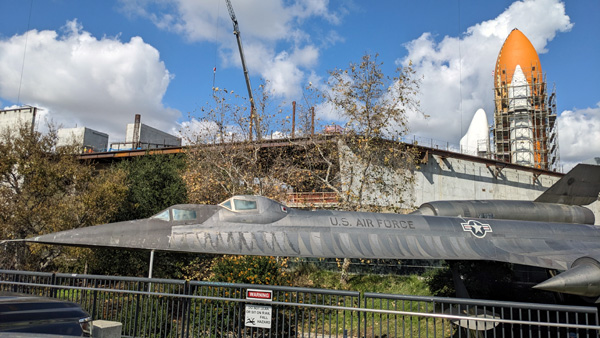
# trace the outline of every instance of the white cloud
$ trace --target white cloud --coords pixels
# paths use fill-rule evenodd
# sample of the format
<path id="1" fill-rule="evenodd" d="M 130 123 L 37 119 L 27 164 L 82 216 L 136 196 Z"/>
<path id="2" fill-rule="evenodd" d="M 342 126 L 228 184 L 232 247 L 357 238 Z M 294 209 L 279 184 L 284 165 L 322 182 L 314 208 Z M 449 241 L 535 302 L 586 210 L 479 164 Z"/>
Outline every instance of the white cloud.
<path id="1" fill-rule="evenodd" d="M 240 127 L 230 124 L 224 124 L 221 126 L 213 121 L 193 119 L 182 122 L 179 126 L 179 130 L 175 133 L 182 137 L 183 143 L 185 145 L 201 143 L 217 143 L 235 141 L 233 142 L 245 141 L 247 136 Z"/>
<path id="2" fill-rule="evenodd" d="M 204 41 L 221 42 L 223 35 L 230 35 L 232 23 L 225 1 L 169 0 L 121 0 L 122 10 L 126 13 L 147 18 L 160 28 L 182 34 L 192 41 Z M 275 41 L 293 36 L 299 22 L 312 17 L 320 17 L 332 24 L 339 24 L 342 14 L 329 11 L 329 0 L 296 1 L 288 5 L 285 1 L 277 0 L 253 0 L 251 1 L 233 1 L 232 6 L 244 38 L 255 39 L 266 41 Z"/>
<path id="3" fill-rule="evenodd" d="M 270 83 L 270 89 L 275 95 L 289 98 L 299 94 L 307 76 L 306 71 L 318 61 L 319 49 L 311 39 L 310 35 L 302 29 L 302 23 L 309 18 L 320 18 L 333 25 L 339 24 L 342 14 L 332 12 L 329 8 L 329 0 L 294 1 L 290 3 L 280 0 L 254 0 L 252 1 L 238 1 L 233 4 L 235 13 L 241 32 L 247 64 L 252 74 L 258 74 Z M 123 10 L 130 14 L 143 16 L 149 19 L 160 28 L 181 34 L 191 41 L 208 41 L 218 43 L 225 66 L 235 65 L 242 67 L 235 40 L 231 32 L 232 23 L 225 3 L 191 0 L 152 0 L 148 1 L 136 0 L 122 0 Z M 336 33 L 331 33 L 318 43 L 322 46 L 328 46 L 335 42 Z M 286 42 L 288 47 L 282 47 L 281 42 Z"/>
<path id="4" fill-rule="evenodd" d="M 27 33 L 0 40 L 0 96 L 17 102 L 25 42 L 27 38 L 27 50 L 20 94 L 20 101 L 25 104 L 43 107 L 47 118 L 66 127 L 85 126 L 110 134 L 111 142 L 124 140 L 126 124 L 133 123 L 135 114 L 142 114 L 142 122 L 162 130 L 169 130 L 180 115 L 178 111 L 163 107 L 162 100 L 171 77 L 155 48 L 147 44 L 139 37 L 134 37 L 128 42 L 122 42 L 115 38 L 96 38 L 86 31 L 75 21 L 70 21 L 63 28 L 63 33 L 49 30 L 42 31 L 32 30 Z"/>
<path id="5" fill-rule="evenodd" d="M 317 62 L 319 56 L 319 52 L 318 48 L 312 45 L 308 45 L 303 48 L 296 48 L 290 56 L 290 60 L 295 64 L 304 67 L 310 67 L 314 66 Z"/>
<path id="6" fill-rule="evenodd" d="M 286 51 L 281 52 L 272 59 L 264 63 L 261 72 L 268 81 L 268 90 L 278 95 L 286 97 L 298 97 L 301 93 L 302 86 L 306 79 L 306 74 L 298 67 L 309 67 L 315 64 L 318 57 L 318 50 L 313 46 L 307 46 L 304 48 L 299 48 L 294 50 L 292 54 L 288 54 Z M 254 58 L 262 53 L 258 51 L 254 54 Z"/>
<path id="7" fill-rule="evenodd" d="M 212 143 L 217 141 L 217 137 L 219 133 L 219 126 L 213 121 L 204 121 L 196 119 L 191 119 L 188 121 L 183 121 L 180 125 L 180 129 L 179 134 L 182 138 L 184 145 L 193 144 L 197 142 L 201 142 Z"/>
<path id="8" fill-rule="evenodd" d="M 333 24 L 340 24 L 340 18 L 338 14 L 332 13 L 329 11 L 328 6 L 329 0 L 304 0 L 297 2 L 291 6 L 293 14 L 301 19 L 307 18 L 313 16 L 319 16 L 324 18 Z"/>
<path id="9" fill-rule="evenodd" d="M 563 111 L 558 120 L 558 130 L 559 144 L 561 156 L 561 161 L 565 166 L 565 171 L 575 164 L 594 157 L 600 157 L 600 101 L 596 108 L 578 109 L 571 111 Z"/>
<path id="10" fill-rule="evenodd" d="M 418 38 L 406 44 L 408 55 L 397 62 L 406 65 L 411 61 L 418 74 L 423 77 L 420 99 L 422 111 L 431 118 L 425 119 L 414 113 L 409 116 L 411 131 L 419 136 L 430 137 L 437 140 L 457 143 L 465 132 L 476 110 L 482 108 L 487 112 L 489 121 L 493 121 L 493 70 L 498 53 L 505 39 L 513 28 L 518 28 L 527 36 L 539 53 L 545 52 L 548 42 L 553 39 L 557 32 L 566 32 L 572 27 L 569 17 L 565 14 L 564 4 L 557 0 L 525 0 L 515 2 L 495 18 L 467 28 L 466 33 L 460 37 L 445 36 L 438 42 L 434 36 L 426 32 Z"/>

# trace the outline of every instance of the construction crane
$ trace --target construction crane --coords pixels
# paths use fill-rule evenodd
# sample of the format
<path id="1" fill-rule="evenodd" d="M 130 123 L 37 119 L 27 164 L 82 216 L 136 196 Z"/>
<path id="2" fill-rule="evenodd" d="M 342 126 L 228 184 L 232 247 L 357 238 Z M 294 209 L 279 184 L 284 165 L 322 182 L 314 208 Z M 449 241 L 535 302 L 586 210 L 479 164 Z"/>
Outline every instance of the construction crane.
<path id="1" fill-rule="evenodd" d="M 250 121 L 249 136 L 251 142 L 254 128 L 256 132 L 257 141 L 261 141 L 262 137 L 261 135 L 259 122 L 257 116 L 249 76 L 245 61 L 242 45 L 238 22 L 230 0 L 225 0 L 231 19 L 233 23 L 233 33 L 236 37 L 237 42 L 244 74 L 249 97 L 251 109 L 250 116 Z"/>

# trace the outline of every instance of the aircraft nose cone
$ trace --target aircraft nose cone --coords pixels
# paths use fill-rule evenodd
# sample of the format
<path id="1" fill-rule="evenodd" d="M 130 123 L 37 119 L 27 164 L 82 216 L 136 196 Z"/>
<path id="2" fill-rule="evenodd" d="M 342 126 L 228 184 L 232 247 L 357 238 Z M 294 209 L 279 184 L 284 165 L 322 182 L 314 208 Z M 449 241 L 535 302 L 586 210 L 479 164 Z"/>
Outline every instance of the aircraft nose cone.
<path id="1" fill-rule="evenodd" d="M 168 242 L 171 230 L 171 226 L 167 225 L 157 225 L 145 220 L 138 220 L 115 223 L 112 223 L 88 227 L 74 229 L 50 234 L 37 236 L 25 240 L 29 242 L 36 242 L 50 244 L 85 246 L 117 247 L 126 248 L 151 249 L 168 249 Z"/>

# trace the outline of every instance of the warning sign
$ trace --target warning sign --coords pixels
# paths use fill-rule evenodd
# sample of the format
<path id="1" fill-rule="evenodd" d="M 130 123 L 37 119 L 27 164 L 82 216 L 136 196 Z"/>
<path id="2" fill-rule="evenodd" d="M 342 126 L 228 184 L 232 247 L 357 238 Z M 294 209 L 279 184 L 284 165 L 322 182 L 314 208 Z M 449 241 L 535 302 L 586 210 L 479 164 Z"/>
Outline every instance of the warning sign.
<path id="1" fill-rule="evenodd" d="M 272 290 L 265 290 L 247 289 L 247 292 L 246 299 L 263 300 L 272 301 Z"/>
<path id="2" fill-rule="evenodd" d="M 272 306 L 265 306 L 246 304 L 245 307 L 245 327 L 271 328 L 272 310 Z"/>

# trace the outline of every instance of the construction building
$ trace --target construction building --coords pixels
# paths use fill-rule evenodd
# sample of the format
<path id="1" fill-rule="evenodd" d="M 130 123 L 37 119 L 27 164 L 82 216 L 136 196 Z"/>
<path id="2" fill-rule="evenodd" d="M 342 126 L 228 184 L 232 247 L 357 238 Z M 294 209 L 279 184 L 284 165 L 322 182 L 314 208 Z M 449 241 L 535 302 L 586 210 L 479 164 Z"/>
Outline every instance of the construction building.
<path id="1" fill-rule="evenodd" d="M 9 128 L 14 128 L 23 125 L 30 127 L 32 131 L 35 126 L 35 121 L 37 113 L 37 107 L 26 106 L 24 107 L 16 108 L 12 109 L 0 110 L 0 131 Z"/>
<path id="2" fill-rule="evenodd" d="M 82 153 L 97 152 L 102 152 L 107 150 L 109 135 L 86 127 L 77 127 L 75 128 L 62 128 L 58 130 L 58 137 L 57 146 L 63 146 L 74 145 L 80 148 Z"/>
<path id="3" fill-rule="evenodd" d="M 129 150 L 166 148 L 173 147 L 179 147 L 183 144 L 181 138 L 175 136 L 164 132 L 157 129 L 141 123 L 141 116 L 137 113 L 133 124 L 128 124 L 126 131 L 126 138 L 125 142 L 111 143 L 111 147 L 110 151 Z"/>
<path id="4" fill-rule="evenodd" d="M 499 53 L 494 72 L 494 89 L 495 105 L 493 135 L 495 147 L 495 156 L 497 160 L 546 170 L 557 170 L 559 158 L 557 129 L 556 122 L 556 96 L 554 90 L 549 91 L 537 52 L 531 43 L 521 31 L 514 29 L 508 36 Z"/>

